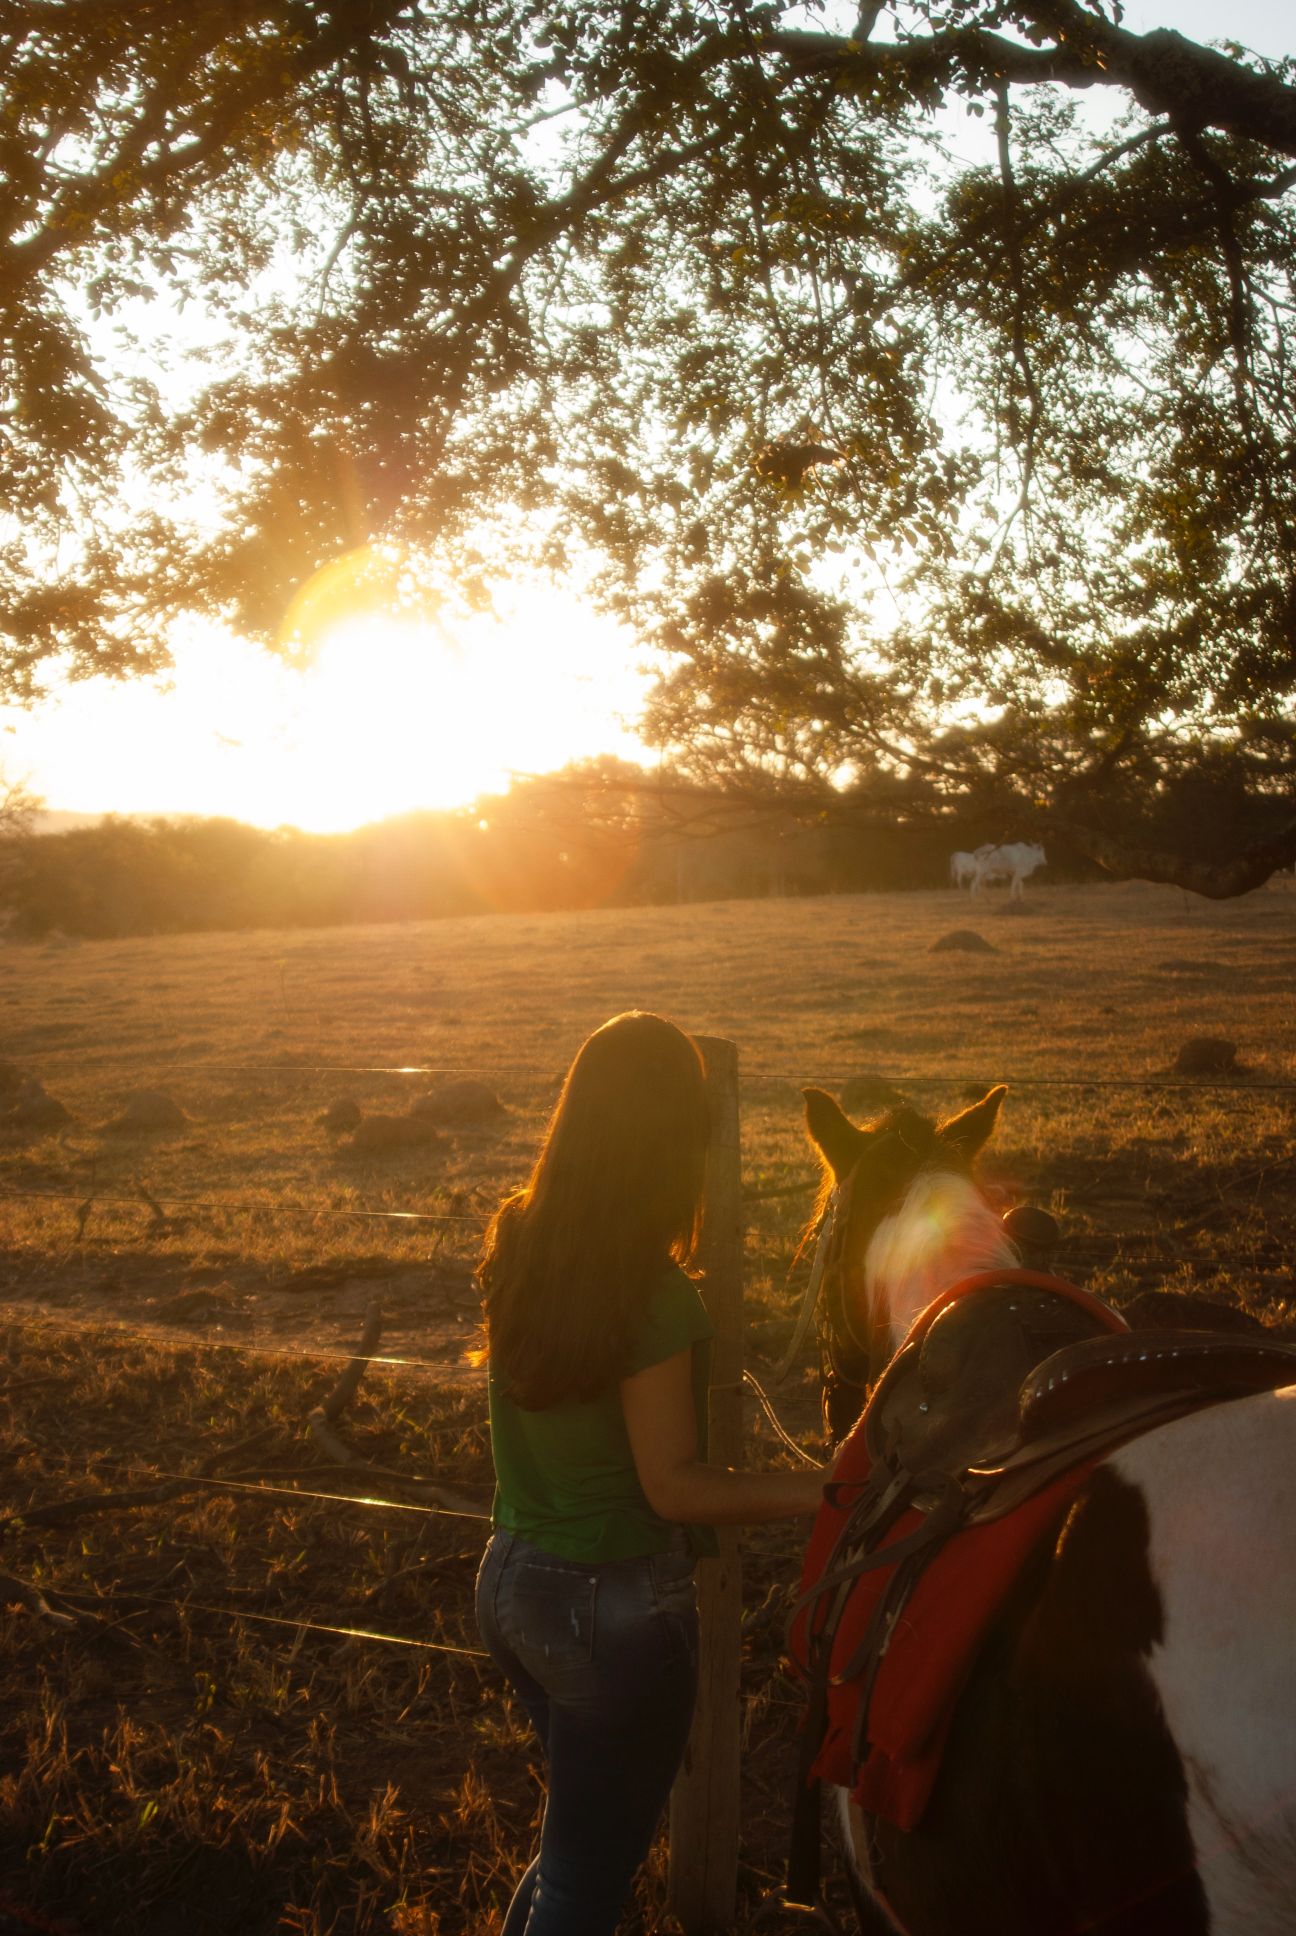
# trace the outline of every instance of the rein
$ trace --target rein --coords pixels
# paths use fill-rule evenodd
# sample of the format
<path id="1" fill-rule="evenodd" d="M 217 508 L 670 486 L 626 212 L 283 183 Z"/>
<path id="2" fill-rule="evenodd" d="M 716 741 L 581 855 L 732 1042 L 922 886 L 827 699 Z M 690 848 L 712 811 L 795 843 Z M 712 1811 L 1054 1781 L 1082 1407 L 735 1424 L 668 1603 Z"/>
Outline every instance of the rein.
<path id="1" fill-rule="evenodd" d="M 775 1370 L 774 1382 L 782 1382 L 789 1373 L 803 1344 L 818 1303 L 829 1254 L 837 1229 L 839 1212 L 847 1185 L 839 1184 L 833 1188 L 816 1227 L 816 1244 L 809 1277 L 790 1344 Z"/>
<path id="2" fill-rule="evenodd" d="M 838 1201 L 832 1218 L 825 1273 L 825 1306 L 828 1319 L 828 1354 L 832 1370 L 842 1381 L 865 1389 L 874 1363 L 881 1329 L 889 1345 L 889 1326 L 879 1325 L 868 1300 L 862 1265 L 850 1257 L 848 1243 L 854 1219 L 857 1164 L 833 1193 Z M 865 1376 L 862 1382 L 838 1361 L 836 1348 L 845 1347 L 860 1359 Z M 869 1310 L 869 1336 L 860 1338 L 850 1316 L 857 1302 Z"/>
<path id="3" fill-rule="evenodd" d="M 817 1224 L 811 1269 L 791 1341 L 774 1373 L 775 1383 L 781 1383 L 791 1371 L 817 1313 L 824 1367 L 834 1383 L 862 1393 L 867 1390 L 875 1366 L 883 1366 L 890 1356 L 890 1325 L 873 1314 L 866 1296 L 861 1265 L 849 1255 L 849 1242 L 854 1216 L 858 1162 L 833 1187 Z M 861 1337 L 852 1320 L 852 1310 L 860 1304 L 871 1310 L 867 1336 Z"/>

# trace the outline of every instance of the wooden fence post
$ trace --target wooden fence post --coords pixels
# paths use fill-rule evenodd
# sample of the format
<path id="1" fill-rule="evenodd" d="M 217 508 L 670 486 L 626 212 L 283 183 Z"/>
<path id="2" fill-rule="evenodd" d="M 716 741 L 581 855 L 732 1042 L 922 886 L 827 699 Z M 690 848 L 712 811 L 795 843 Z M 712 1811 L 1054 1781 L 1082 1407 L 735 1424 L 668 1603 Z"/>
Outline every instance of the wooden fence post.
<path id="1" fill-rule="evenodd" d="M 690 1936 L 731 1926 L 735 1918 L 740 1810 L 740 1719 L 741 1569 L 736 1530 L 721 1528 L 719 1557 L 698 1562 L 698 1589 L 701 1623 L 699 1700 L 682 1768 L 672 1791 L 669 1819 L 669 1905 Z M 743 1358 L 742 1222 L 737 1048 L 731 1041 L 698 1037 L 705 1062 L 712 1128 L 699 1263 L 703 1273 L 702 1294 L 714 1328 L 708 1458 L 734 1468 L 742 1464 L 742 1380 Z"/>

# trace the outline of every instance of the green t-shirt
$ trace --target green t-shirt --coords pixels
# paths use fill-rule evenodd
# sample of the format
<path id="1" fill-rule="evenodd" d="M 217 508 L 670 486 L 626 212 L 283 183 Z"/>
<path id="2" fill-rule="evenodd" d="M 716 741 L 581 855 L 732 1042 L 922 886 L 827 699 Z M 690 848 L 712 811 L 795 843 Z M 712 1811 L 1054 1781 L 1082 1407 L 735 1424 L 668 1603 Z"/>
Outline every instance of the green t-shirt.
<path id="1" fill-rule="evenodd" d="M 557 1556 L 592 1561 L 625 1559 L 668 1549 L 673 1528 L 651 1510 L 638 1479 L 616 1384 L 593 1400 L 564 1403 L 541 1410 L 525 1410 L 507 1398 L 492 1374 L 489 1379 L 490 1422 L 497 1483 L 493 1512 L 494 1524 Z M 689 1348 L 692 1353 L 692 1381 L 700 1457 L 705 1458 L 712 1326 L 696 1287 L 683 1271 L 674 1267 L 652 1293 L 632 1332 L 626 1374 L 643 1370 Z M 712 1528 L 688 1527 L 693 1552 L 705 1555 L 719 1550 Z"/>

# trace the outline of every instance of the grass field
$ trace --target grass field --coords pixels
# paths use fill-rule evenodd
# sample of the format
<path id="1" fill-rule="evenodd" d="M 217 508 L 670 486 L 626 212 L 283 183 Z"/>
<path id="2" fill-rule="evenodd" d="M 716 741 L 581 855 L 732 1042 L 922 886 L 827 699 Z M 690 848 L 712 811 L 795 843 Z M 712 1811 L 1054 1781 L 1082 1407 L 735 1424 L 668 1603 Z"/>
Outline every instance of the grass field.
<path id="1" fill-rule="evenodd" d="M 45 1134 L 13 1127 L 0 1144 L 1 1465 L 9 1600 L 0 1637 L 0 1897 L 90 1934 L 492 1932 L 530 1843 L 541 1791 L 523 1728 L 481 1660 L 303 1628 L 359 1628 L 438 1647 L 474 1647 L 470 1587 L 483 1536 L 478 1521 L 419 1512 L 447 1485 L 471 1508 L 489 1496 L 482 1377 L 467 1361 L 477 1314 L 469 1275 L 483 1215 L 525 1169 L 564 1065 L 586 1031 L 625 1006 L 646 1006 L 739 1044 L 748 1222 L 748 1363 L 765 1376 L 791 1330 L 793 1257 L 814 1182 L 797 1090 L 884 1074 L 925 1109 L 957 1108 L 965 1088 L 1006 1079 L 1012 1091 L 983 1175 L 997 1200 L 1046 1203 L 1064 1226 L 1060 1266 L 1118 1300 L 1154 1283 L 1204 1291 L 1279 1324 L 1290 1320 L 1296 1192 L 1296 894 L 1276 886 L 1218 908 L 1133 886 L 1029 889 L 1024 911 L 940 893 L 485 918 L 408 927 L 9 946 L 0 956 L 0 1056 L 66 1106 L 71 1121 Z M 772 1531 L 746 1543 L 743 1904 L 747 1915 L 780 1862 L 796 1694 L 779 1661 L 782 1620 L 797 1564 L 792 1535 Z M 368 1151 L 320 1120 L 331 1104 L 397 1116 L 445 1080 L 487 1083 L 503 1112 L 414 1148 Z M 338 1428 L 369 1470 L 340 1475 L 304 1422 L 332 1385 L 375 1297 L 383 1308 L 382 1354 Z M 1200 1033 L 1238 1044 L 1239 1076 L 1215 1087 L 1170 1076 L 1181 1043 Z M 185 1114 L 169 1132 L 113 1127 L 136 1090 L 165 1091 Z M 777 1401 L 804 1440 L 817 1429 L 810 1365 Z M 642 1887 L 636 1931 L 666 1932 L 661 1850 Z M 994 953 L 932 952 L 953 928 L 977 929 Z M 307 1498 L 355 1480 L 386 1508 Z M 752 1462 L 786 1457 L 752 1408 Z"/>

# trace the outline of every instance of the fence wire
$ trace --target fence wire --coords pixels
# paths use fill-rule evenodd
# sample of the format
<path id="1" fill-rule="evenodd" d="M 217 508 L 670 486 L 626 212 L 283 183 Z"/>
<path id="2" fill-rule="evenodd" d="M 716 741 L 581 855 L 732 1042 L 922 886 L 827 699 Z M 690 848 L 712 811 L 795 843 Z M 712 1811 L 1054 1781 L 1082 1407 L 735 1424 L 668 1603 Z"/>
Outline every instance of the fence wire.
<path id="1" fill-rule="evenodd" d="M 97 1466 L 97 1473 L 133 1483 L 168 1487 L 153 1500 L 136 1498 L 120 1502 L 120 1511 L 135 1511 L 153 1504 L 172 1507 L 178 1495 L 174 1487 L 237 1493 L 241 1497 L 265 1496 L 274 1504 L 286 1499 L 433 1518 L 461 1520 L 490 1525 L 490 1515 L 461 1509 L 384 1499 L 376 1496 L 325 1492 L 264 1482 L 222 1478 L 218 1475 L 173 1473 L 156 1468 L 142 1472 L 127 1466 Z M 136 1593 L 85 1595 L 48 1586 L 48 1591 L 59 1601 L 89 1600 L 96 1607 L 118 1606 L 123 1601 L 178 1613 L 199 1612 L 233 1621 L 249 1621 L 361 1641 L 465 1658 L 490 1659 L 485 1650 L 460 1644 L 422 1640 L 363 1628 L 214 1605 L 189 1599 L 166 1598 Z M 21 1531 L 24 1515 L 16 1511 L 0 1527 Z M 112 1510 L 114 1496 L 105 1494 L 104 1510 Z M 436 1483 L 413 1480 L 409 1483 Z"/>
<path id="2" fill-rule="evenodd" d="M 961 1088 L 1000 1082 L 1011 1089 L 1169 1090 L 1196 1093 L 1296 1093 L 1296 1080 L 1250 1080 L 1243 1077 L 1187 1077 L 1164 1073 L 1135 1077 L 1113 1078 L 1047 1073 L 1043 1075 L 999 1075 L 989 1079 L 979 1072 L 955 1074 L 897 1074 L 857 1067 L 846 1073 L 828 1074 L 755 1068 L 739 1070 L 739 1085 L 779 1084 L 795 1088 L 808 1083 L 837 1088 L 862 1077 L 900 1090 Z M 182 1062 L 157 1061 L 148 1066 L 175 1076 L 194 1071 L 247 1074 L 264 1079 L 312 1075 L 372 1075 L 394 1077 L 470 1078 L 485 1075 L 516 1075 L 557 1083 L 562 1081 L 567 1071 L 531 1065 L 481 1064 L 432 1066 L 427 1065 L 283 1063 L 244 1063 L 198 1059 Z M 84 1067 L 84 1051 L 54 1049 L 40 1052 L 41 1062 L 74 1055 Z M 139 1063 L 138 1053 L 122 1051 L 119 1059 Z"/>
<path id="3" fill-rule="evenodd" d="M 218 1475 L 196 1475 L 155 1471 L 152 1475 L 131 1474 L 126 1468 L 100 1467 L 100 1471 L 113 1472 L 118 1476 L 195 1486 L 244 1494 L 263 1494 L 275 1497 L 301 1499 L 438 1518 L 464 1519 L 490 1524 L 490 1514 L 466 1509 L 388 1500 L 378 1496 L 323 1492 L 296 1487 L 279 1486 L 258 1480 L 246 1481 L 222 1478 Z M 394 1481 L 413 1485 L 435 1485 L 439 1482 L 412 1478 L 408 1481 Z"/>
<path id="4" fill-rule="evenodd" d="M 261 1203 L 245 1198 L 205 1199 L 165 1194 L 160 1196 L 125 1195 L 92 1190 L 58 1191 L 33 1189 L 0 1191 L 0 1201 L 63 1201 L 93 1207 L 110 1204 L 151 1210 L 154 1203 L 190 1210 L 218 1211 L 235 1214 L 335 1219 L 365 1219 L 442 1224 L 471 1224 L 479 1227 L 489 1223 L 492 1212 L 425 1212 Z"/>
<path id="5" fill-rule="evenodd" d="M 78 1610 L 78 1603 L 89 1603 L 92 1609 L 120 1608 L 123 1603 L 177 1613 L 201 1613 L 235 1622 L 246 1621 L 288 1628 L 299 1634 L 307 1632 L 461 1658 L 488 1660 L 492 1657 L 483 1649 L 455 1643 L 431 1641 L 369 1629 L 316 1621 L 287 1615 L 274 1615 L 250 1609 L 222 1606 L 190 1599 L 182 1600 L 144 1594 L 128 1589 L 118 1593 L 83 1593 L 69 1589 L 61 1590 L 46 1586 L 43 1590 L 56 1601 Z M 118 1623 L 130 1615 L 118 1614 Z"/>
<path id="6" fill-rule="evenodd" d="M 236 1621 L 250 1621 L 289 1628 L 299 1632 L 310 1632 L 464 1658 L 488 1660 L 492 1657 L 483 1649 L 454 1644 L 428 1641 L 366 1629 L 329 1624 L 283 1616 L 270 1615 L 249 1610 L 221 1607 L 194 1601 L 171 1601 L 133 1594 L 121 1596 L 148 1605 L 184 1612 L 199 1612 Z"/>
<path id="7" fill-rule="evenodd" d="M 369 1354 L 343 1347 L 287 1346 L 270 1343 L 246 1343 L 231 1338 L 189 1337 L 178 1339 L 167 1331 L 120 1325 L 107 1320 L 73 1325 L 52 1313 L 18 1311 L 0 1303 L 0 1324 L 7 1323 L 10 1328 L 23 1325 L 61 1337 L 106 1337 L 140 1344 L 180 1346 L 187 1349 L 231 1352 L 248 1358 L 277 1357 L 309 1361 L 352 1363 L 434 1371 L 444 1377 L 448 1368 L 445 1358 L 430 1360 L 379 1353 Z M 0 1398 L 8 1395 L 0 1387 Z"/>

